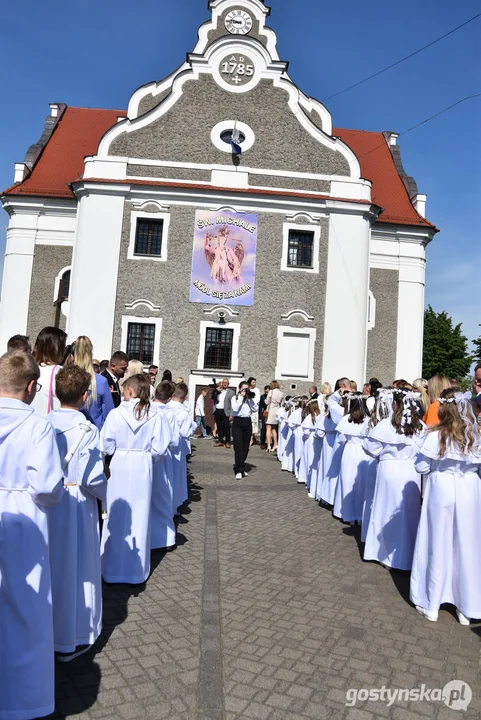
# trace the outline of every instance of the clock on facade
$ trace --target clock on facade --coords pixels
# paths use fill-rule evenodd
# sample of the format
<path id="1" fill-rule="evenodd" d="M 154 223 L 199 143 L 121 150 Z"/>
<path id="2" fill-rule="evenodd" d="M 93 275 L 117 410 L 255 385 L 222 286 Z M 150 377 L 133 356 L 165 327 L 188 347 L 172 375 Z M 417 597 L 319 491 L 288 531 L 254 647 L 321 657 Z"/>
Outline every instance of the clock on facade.
<path id="1" fill-rule="evenodd" d="M 233 10 L 228 13 L 225 19 L 225 26 L 229 33 L 234 34 L 239 34 L 244 35 L 250 32 L 254 23 L 249 13 L 243 10 L 237 9 L 239 10 Z"/>

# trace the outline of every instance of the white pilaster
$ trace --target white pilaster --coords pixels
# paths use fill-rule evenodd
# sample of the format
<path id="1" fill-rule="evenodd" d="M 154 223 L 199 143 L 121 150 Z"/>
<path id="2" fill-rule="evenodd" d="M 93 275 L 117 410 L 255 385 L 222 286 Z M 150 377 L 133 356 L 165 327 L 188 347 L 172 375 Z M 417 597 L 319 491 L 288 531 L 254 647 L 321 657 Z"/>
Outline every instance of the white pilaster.
<path id="1" fill-rule="evenodd" d="M 425 258 L 416 258 L 401 256 L 399 260 L 398 315 L 396 365 L 396 378 L 402 378 L 410 382 L 421 376 L 422 370 L 423 346 L 424 312 L 425 266 Z M 425 251 L 421 245 L 417 248 Z"/>
<path id="2" fill-rule="evenodd" d="M 34 214 L 21 214 L 13 213 L 10 217 L 7 233 L 7 238 L 3 272 L 2 293 L 0 307 L 0 354 L 5 353 L 8 339 L 15 334 L 27 334 L 28 312 L 38 215 Z"/>
<path id="3" fill-rule="evenodd" d="M 80 335 L 88 335 L 93 343 L 95 356 L 109 359 L 112 349 L 119 259 L 124 201 L 124 191 L 122 187 L 117 194 L 114 188 L 110 188 L 109 194 L 85 194 L 79 199 L 77 233 L 73 256 L 70 295 L 70 304 L 67 330 L 71 341 Z"/>
<path id="4" fill-rule="evenodd" d="M 362 215 L 350 215 L 333 213 L 330 218 L 327 280 L 323 358 L 321 381 L 335 382 L 338 377 L 347 376 L 362 385 L 365 378 L 367 339 L 367 317 L 368 307 L 370 220 Z"/>

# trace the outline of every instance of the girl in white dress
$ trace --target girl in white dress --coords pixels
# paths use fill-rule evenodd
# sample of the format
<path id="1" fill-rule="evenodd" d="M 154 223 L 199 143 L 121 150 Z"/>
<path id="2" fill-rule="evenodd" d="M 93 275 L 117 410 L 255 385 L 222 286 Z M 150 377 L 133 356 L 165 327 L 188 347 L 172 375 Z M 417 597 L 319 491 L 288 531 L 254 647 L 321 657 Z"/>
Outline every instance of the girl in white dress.
<path id="1" fill-rule="evenodd" d="M 152 465 L 153 459 L 166 453 L 171 436 L 168 428 L 159 427 L 168 421 L 162 414 L 150 409 L 150 382 L 144 374 L 130 377 L 123 386 L 124 398 L 119 407 L 110 412 L 101 432 L 102 448 L 107 455 L 113 456 L 110 465 L 111 476 L 107 487 L 107 507 L 108 517 L 103 526 L 102 541 L 102 574 L 105 581 L 111 583 L 139 584 L 147 581 L 150 571 L 151 529 L 150 525 L 153 469 Z"/>
<path id="2" fill-rule="evenodd" d="M 367 409 L 365 396 L 358 392 L 349 393 L 344 397 L 345 415 L 336 427 L 337 431 L 346 441 L 342 456 L 339 480 L 336 489 L 333 514 L 346 522 L 361 524 L 363 508 L 365 484 L 369 481 L 369 476 L 375 473 L 375 462 L 368 456 L 363 447 L 363 441 L 368 433 L 369 417 Z"/>
<path id="3" fill-rule="evenodd" d="M 284 406 L 286 414 L 282 427 L 283 441 L 283 453 L 281 461 L 281 468 L 283 471 L 294 472 L 294 446 L 295 444 L 294 429 L 290 424 L 290 418 L 295 410 L 295 404 L 291 397 L 289 397 Z"/>
<path id="4" fill-rule="evenodd" d="M 393 388 L 384 388 L 380 387 L 374 394 L 367 397 L 366 404 L 368 409 L 371 413 L 369 428 L 369 433 L 382 420 L 387 418 L 391 419 L 393 412 Z M 361 542 L 365 543 L 367 535 L 371 514 L 376 482 L 376 474 L 372 474 L 368 479 L 365 486 L 364 496 L 363 513 L 361 528 Z"/>
<path id="5" fill-rule="evenodd" d="M 303 463 L 306 473 L 306 483 L 309 498 L 316 498 L 318 482 L 320 485 L 320 466 L 322 442 L 322 438 L 316 435 L 316 424 L 320 411 L 317 400 L 312 400 L 307 405 L 308 414 L 303 421 L 302 425 L 303 439 L 304 443 L 303 448 Z"/>
<path id="6" fill-rule="evenodd" d="M 437 621 L 440 606 L 445 602 L 456 606 L 459 623 L 469 625 L 469 618 L 481 618 L 481 571 L 479 559 L 479 549 L 481 545 L 481 442 L 480 431 L 470 401 L 470 393 L 462 394 L 449 387 L 440 394 L 439 423 L 429 431 L 417 457 L 415 467 L 419 473 L 428 474 L 413 560 L 411 579 L 411 599 L 418 611 L 431 621 Z"/>
<path id="7" fill-rule="evenodd" d="M 278 422 L 278 442 L 277 455 L 278 459 L 282 464 L 285 451 L 286 439 L 286 427 L 287 423 L 288 415 L 285 405 L 283 404 L 279 409 L 276 414 Z"/>
<path id="8" fill-rule="evenodd" d="M 65 357 L 67 335 L 63 330 L 53 327 L 45 327 L 40 332 L 36 340 L 35 346 L 32 354 L 40 369 L 40 373 L 39 384 L 40 388 L 32 402 L 32 406 L 37 415 L 46 416 L 50 411 L 60 408 L 60 403 L 55 393 L 55 376 L 60 369 Z"/>
<path id="9" fill-rule="evenodd" d="M 400 390 L 393 392 L 393 411 L 392 418 L 383 419 L 373 427 L 364 442 L 364 448 L 370 456 L 378 459 L 377 474 L 370 518 L 364 517 L 364 522 L 368 522 L 364 555 L 364 560 L 376 560 L 387 567 L 402 570 L 410 570 L 421 509 L 421 479 L 414 466 L 420 436 L 425 429 L 420 418 L 418 402 L 419 394 Z"/>
<path id="10" fill-rule="evenodd" d="M 334 503 L 335 493 L 339 478 L 343 449 L 344 451 L 344 438 L 336 431 L 337 423 L 331 418 L 330 407 L 326 398 L 324 401 L 324 412 L 321 412 L 316 423 L 316 434 L 319 438 L 323 438 L 322 447 L 320 476 L 320 488 L 318 484 L 318 495 L 317 499 L 324 505 L 333 507 Z"/>

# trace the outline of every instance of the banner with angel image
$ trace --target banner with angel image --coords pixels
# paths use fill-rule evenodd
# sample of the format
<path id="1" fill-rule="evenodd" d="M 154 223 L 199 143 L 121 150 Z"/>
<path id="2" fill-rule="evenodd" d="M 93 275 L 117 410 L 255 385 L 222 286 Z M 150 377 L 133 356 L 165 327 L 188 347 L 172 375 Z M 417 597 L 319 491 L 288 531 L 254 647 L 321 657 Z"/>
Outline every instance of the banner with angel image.
<path id="1" fill-rule="evenodd" d="M 258 220 L 257 215 L 196 210 L 190 297 L 190 302 L 236 305 L 253 305 Z"/>

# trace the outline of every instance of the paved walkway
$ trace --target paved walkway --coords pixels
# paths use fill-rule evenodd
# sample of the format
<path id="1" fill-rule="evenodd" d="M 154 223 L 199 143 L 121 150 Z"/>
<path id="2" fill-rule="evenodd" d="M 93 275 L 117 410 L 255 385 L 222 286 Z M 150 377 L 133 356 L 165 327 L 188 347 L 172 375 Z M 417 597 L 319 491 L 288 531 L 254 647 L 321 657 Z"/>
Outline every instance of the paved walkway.
<path id="1" fill-rule="evenodd" d="M 180 543 L 176 552 L 154 555 L 153 573 L 145 587 L 105 586 L 104 633 L 92 652 L 68 665 L 57 665 L 57 712 L 54 718 L 173 720 L 298 720 L 390 718 L 394 720 L 468 718 L 481 718 L 479 648 L 480 624 L 462 628 L 448 611 L 441 611 L 438 623 L 428 623 L 408 604 L 408 574 L 389 572 L 376 564 L 361 562 L 357 537 L 317 504 L 271 456 L 255 447 L 249 459 L 256 467 L 247 479 L 236 483 L 232 471 L 233 451 L 212 447 L 211 441 L 199 441 L 191 463 L 191 502 L 179 525 Z M 464 715 L 440 702 L 398 700 L 394 703 L 358 701 L 353 707 L 346 707 L 346 692 L 366 688 L 441 688 L 454 678 L 470 684 L 474 698 Z"/>

